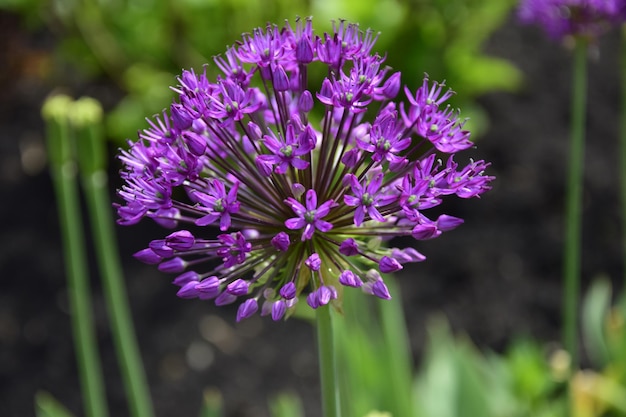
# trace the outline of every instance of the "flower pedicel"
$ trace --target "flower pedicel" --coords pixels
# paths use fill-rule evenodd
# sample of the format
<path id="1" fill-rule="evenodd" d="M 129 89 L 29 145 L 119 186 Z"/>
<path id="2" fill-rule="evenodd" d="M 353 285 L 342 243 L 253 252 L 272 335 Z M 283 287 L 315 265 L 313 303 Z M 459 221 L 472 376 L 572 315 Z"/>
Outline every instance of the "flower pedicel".
<path id="1" fill-rule="evenodd" d="M 146 216 L 175 231 L 134 255 L 143 262 L 158 265 L 159 270 L 177 274 L 178 297 L 212 299 L 219 306 L 240 300 L 237 321 L 258 312 L 279 321 L 303 295 L 313 309 L 339 298 L 343 287 L 357 287 L 384 300 L 391 297 L 381 274 L 401 270 L 404 263 L 422 261 L 425 257 L 412 248 L 386 248 L 380 241 L 407 235 L 419 240 L 432 239 L 462 223 L 462 219 L 443 214 L 434 219 L 425 216 L 426 210 L 440 204 L 444 196 L 477 197 L 488 189 L 493 177 L 483 174 L 488 163 L 476 160 L 460 166 L 452 156 L 474 145 L 457 112 L 445 104 L 453 92 L 426 77 L 415 93 L 404 87 L 405 102 L 394 101 L 401 89 L 400 74 L 383 65 L 385 58 L 371 52 L 378 35 L 342 21 L 332 27 L 334 32 L 315 37 L 310 18 L 280 28 L 274 24 L 254 31 L 214 60 L 221 73 L 213 83 L 207 79 L 206 72 L 183 71 L 174 90 L 179 97 L 161 117 L 157 117 L 119 157 L 125 168 L 120 172 L 125 182 L 118 194 L 125 202 L 117 206 L 120 225 L 133 225 Z M 308 72 L 322 67 L 326 75 L 321 85 L 312 85 Z"/>

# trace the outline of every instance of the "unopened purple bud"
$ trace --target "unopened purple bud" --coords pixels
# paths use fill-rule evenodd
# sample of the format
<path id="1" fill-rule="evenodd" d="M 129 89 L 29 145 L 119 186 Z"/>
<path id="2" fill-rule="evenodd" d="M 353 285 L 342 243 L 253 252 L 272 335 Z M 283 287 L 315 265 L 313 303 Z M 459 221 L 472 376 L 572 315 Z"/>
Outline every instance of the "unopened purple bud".
<path id="1" fill-rule="evenodd" d="M 195 288 L 200 292 L 204 294 L 208 294 L 216 296 L 220 293 L 220 284 L 219 279 L 215 276 L 210 276 L 197 284 Z"/>
<path id="2" fill-rule="evenodd" d="M 371 269 L 367 271 L 365 277 L 368 282 L 374 282 L 382 280 L 382 277 L 378 271 L 374 269 Z"/>
<path id="3" fill-rule="evenodd" d="M 393 258 L 397 259 L 400 263 L 417 262 L 421 262 L 426 259 L 426 257 L 413 248 L 409 248 L 401 249 L 393 248 L 391 253 Z"/>
<path id="4" fill-rule="evenodd" d="M 419 224 L 414 227 L 412 231 L 412 235 L 415 239 L 420 240 L 425 240 L 434 238 L 440 235 L 441 233 L 434 224 Z"/>
<path id="5" fill-rule="evenodd" d="M 374 282 L 372 286 L 372 294 L 380 298 L 388 300 L 392 298 L 389 292 L 387 287 L 382 280 L 381 280 Z"/>
<path id="6" fill-rule="evenodd" d="M 298 110 L 304 113 L 308 113 L 312 110 L 314 105 L 314 101 L 312 95 L 308 90 L 304 90 L 300 96 L 298 100 Z"/>
<path id="7" fill-rule="evenodd" d="M 169 235 L 165 238 L 165 242 L 167 246 L 175 250 L 186 250 L 191 248 L 195 242 L 195 238 L 189 231 L 185 230 L 181 230 L 173 233 Z"/>
<path id="8" fill-rule="evenodd" d="M 331 104 L 331 103 L 330 99 L 334 96 L 332 84 L 328 78 L 325 78 L 323 81 L 322 86 L 320 91 L 317 95 L 324 103 Z"/>
<path id="9" fill-rule="evenodd" d="M 166 245 L 165 241 L 163 240 L 154 240 L 149 243 L 149 247 L 153 252 L 159 256 L 166 258 L 167 257 L 171 257 L 174 253 L 173 249 Z"/>
<path id="10" fill-rule="evenodd" d="M 395 259 L 387 256 L 383 256 L 379 263 L 379 268 L 382 273 L 392 273 L 396 271 L 400 270 L 403 268 L 401 264 Z"/>
<path id="11" fill-rule="evenodd" d="M 226 305 L 231 304 L 237 299 L 237 296 L 231 294 L 225 291 L 224 290 L 215 300 L 215 305 L 218 306 L 222 306 Z"/>
<path id="12" fill-rule="evenodd" d="M 286 301 L 282 300 L 276 300 L 272 305 L 272 319 L 275 321 L 282 319 L 287 309 Z"/>
<path id="13" fill-rule="evenodd" d="M 359 152 L 357 148 L 354 148 L 345 153 L 341 160 L 344 165 L 349 168 L 353 168 L 357 163 L 360 157 L 360 156 Z"/>
<path id="14" fill-rule="evenodd" d="M 438 229 L 442 231 L 448 231 L 453 229 L 461 225 L 464 221 L 463 219 L 443 214 L 438 217 L 436 224 Z"/>
<path id="15" fill-rule="evenodd" d="M 178 257 L 175 257 L 160 263 L 158 267 L 159 271 L 169 273 L 178 273 L 184 271 L 187 265 L 187 263 L 182 259 Z"/>
<path id="16" fill-rule="evenodd" d="M 272 162 L 266 159 L 259 156 L 258 155 L 255 159 L 255 164 L 257 168 L 261 174 L 268 177 L 272 175 L 273 170 L 273 166 Z"/>
<path id="17" fill-rule="evenodd" d="M 238 279 L 230 283 L 226 288 L 226 292 L 227 292 L 233 295 L 238 296 L 246 295 L 247 294 L 249 290 L 249 286 L 248 282 L 242 279 Z"/>
<path id="18" fill-rule="evenodd" d="M 285 252 L 288 248 L 290 244 L 290 239 L 288 234 L 284 232 L 280 232 L 270 240 L 273 247 L 280 251 Z"/>
<path id="19" fill-rule="evenodd" d="M 296 290 L 297 292 L 296 286 L 294 282 L 289 282 L 282 287 L 279 292 L 280 296 L 286 299 L 293 299 L 296 295 Z"/>
<path id="20" fill-rule="evenodd" d="M 401 85 L 400 79 L 401 77 L 401 72 L 396 72 L 391 76 L 387 79 L 382 88 L 382 93 L 384 97 L 388 99 L 392 99 L 396 97 L 400 89 Z"/>
<path id="21" fill-rule="evenodd" d="M 304 193 L 306 189 L 302 184 L 298 183 L 294 183 L 291 187 L 294 198 L 299 199 Z"/>
<path id="22" fill-rule="evenodd" d="M 172 282 L 173 284 L 178 286 L 181 287 L 185 285 L 190 282 L 194 282 L 197 284 L 199 280 L 199 275 L 194 271 L 187 271 L 182 274 L 176 277 Z"/>
<path id="23" fill-rule="evenodd" d="M 316 147 L 317 139 L 316 134 L 309 124 L 303 130 L 301 134 L 299 135 L 298 140 L 300 148 L 307 151 L 307 152 L 312 150 Z M 297 115 L 294 115 L 293 120 L 298 119 Z"/>
<path id="24" fill-rule="evenodd" d="M 307 299 L 307 303 L 311 308 L 316 309 L 320 306 L 318 295 L 316 291 L 315 291 L 308 294 Z"/>
<path id="25" fill-rule="evenodd" d="M 317 298 L 320 306 L 325 305 L 329 303 L 331 299 L 336 298 L 336 291 L 335 293 L 335 297 L 333 297 L 333 292 L 330 287 L 326 286 L 321 286 L 317 291 L 318 295 Z"/>
<path id="26" fill-rule="evenodd" d="M 252 122 L 248 122 L 248 135 L 249 139 L 253 141 L 253 142 L 258 140 L 263 136 L 260 127 L 256 124 Z"/>
<path id="27" fill-rule="evenodd" d="M 239 306 L 236 319 L 237 322 L 250 317 L 257 312 L 258 308 L 258 304 L 256 299 L 252 298 L 253 299 L 248 299 L 243 303 Z"/>
<path id="28" fill-rule="evenodd" d="M 355 274 L 350 270 L 345 270 L 340 274 L 339 281 L 340 283 L 345 286 L 353 287 L 357 288 L 362 286 L 363 284 L 362 280 Z"/>
<path id="29" fill-rule="evenodd" d="M 356 242 L 353 238 L 348 238 L 341 243 L 339 247 L 339 252 L 344 255 L 347 256 L 353 256 L 358 254 L 359 253 L 358 246 Z"/>
<path id="30" fill-rule="evenodd" d="M 261 306 L 261 310 L 260 314 L 263 318 L 264 317 L 271 314 L 272 313 L 273 303 L 273 302 L 266 299 Z"/>
<path id="31" fill-rule="evenodd" d="M 196 156 L 200 156 L 204 154 L 207 146 L 207 142 L 203 136 L 190 131 L 184 131 L 182 134 L 183 139 L 191 153 Z"/>
<path id="32" fill-rule="evenodd" d="M 185 108 L 183 105 L 176 103 L 171 105 L 170 112 L 172 119 L 174 123 L 174 127 L 179 131 L 183 131 L 191 126 L 194 119 Z"/>
<path id="33" fill-rule="evenodd" d="M 197 297 L 198 296 L 198 292 L 196 289 L 197 282 L 193 281 L 190 281 L 181 287 L 177 293 L 177 296 L 184 299 L 192 299 Z"/>
<path id="34" fill-rule="evenodd" d="M 409 162 L 410 161 L 406 158 L 399 158 L 389 163 L 389 170 L 393 172 L 396 172 L 401 170 L 407 166 Z"/>
<path id="35" fill-rule="evenodd" d="M 318 254 L 314 253 L 308 257 L 305 261 L 305 265 L 311 269 L 313 271 L 319 271 L 319 270 L 321 266 L 321 260 Z"/>
<path id="36" fill-rule="evenodd" d="M 136 252 L 133 256 L 140 261 L 147 264 L 156 264 L 162 261 L 163 257 L 159 256 L 150 248 L 147 248 L 140 251 Z"/>
<path id="37" fill-rule="evenodd" d="M 312 62 L 314 53 L 312 44 L 311 40 L 307 37 L 303 37 L 296 43 L 296 48 L 295 55 L 297 62 L 304 64 L 308 64 L 308 63 Z"/>
<path id="38" fill-rule="evenodd" d="M 273 69 L 273 81 L 274 89 L 280 92 L 289 90 L 289 79 L 284 69 L 281 65 L 276 65 Z"/>
<path id="39" fill-rule="evenodd" d="M 256 229 L 244 228 L 246 229 L 241 229 L 241 233 L 245 238 L 246 240 L 250 240 L 259 238 L 260 234 L 258 230 Z"/>

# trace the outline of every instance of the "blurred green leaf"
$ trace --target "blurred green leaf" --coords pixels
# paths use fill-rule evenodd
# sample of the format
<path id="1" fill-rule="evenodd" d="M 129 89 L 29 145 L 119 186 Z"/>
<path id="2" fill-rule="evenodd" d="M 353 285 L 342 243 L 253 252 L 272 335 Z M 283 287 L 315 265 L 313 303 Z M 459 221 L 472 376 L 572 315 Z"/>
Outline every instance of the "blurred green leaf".
<path id="1" fill-rule="evenodd" d="M 597 366 L 605 366 L 609 359 L 609 351 L 606 342 L 605 328 L 607 316 L 610 308 L 611 298 L 611 285 L 607 278 L 600 278 L 594 280 L 583 301 L 582 314 L 582 323 L 584 342 L 588 355 Z"/>
<path id="2" fill-rule="evenodd" d="M 71 413 L 49 393 L 44 391 L 39 391 L 35 396 L 35 409 L 37 417 L 74 417 Z"/>
<path id="3" fill-rule="evenodd" d="M 469 343 L 461 341 L 454 341 L 444 320 L 436 318 L 429 327 L 429 341 L 423 365 L 423 372 L 418 376 L 415 386 L 415 396 L 421 415 L 431 417 L 460 417 L 491 416 L 488 399 L 489 392 L 481 373 L 480 357 L 474 352 Z"/>
<path id="4" fill-rule="evenodd" d="M 199 417 L 220 417 L 224 416 L 223 405 L 223 399 L 221 394 L 219 390 L 211 388 L 204 390 L 203 397 L 203 402 L 201 411 Z"/>
<path id="5" fill-rule="evenodd" d="M 290 392 L 284 392 L 271 399 L 269 404 L 270 412 L 272 417 L 304 417 L 304 410 L 300 399 L 297 394 Z"/>

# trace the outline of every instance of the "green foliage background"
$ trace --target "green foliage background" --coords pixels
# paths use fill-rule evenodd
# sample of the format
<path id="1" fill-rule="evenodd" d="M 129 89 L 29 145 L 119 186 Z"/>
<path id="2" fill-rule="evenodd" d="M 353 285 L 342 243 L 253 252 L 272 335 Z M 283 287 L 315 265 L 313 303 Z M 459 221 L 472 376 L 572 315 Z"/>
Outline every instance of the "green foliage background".
<path id="1" fill-rule="evenodd" d="M 286 19 L 293 22 L 297 16 L 313 16 L 317 34 L 330 30 L 332 20 L 345 19 L 382 33 L 376 46 L 379 52 L 388 54 L 388 64 L 403 73 L 403 82 L 415 89 L 426 71 L 434 80 L 443 80 L 458 93 L 453 104 L 461 108 L 475 134 L 486 128 L 487 118 L 473 100 L 481 94 L 496 90 L 512 91 L 520 84 L 521 76 L 518 70 L 506 61 L 485 55 L 481 49 L 486 38 L 507 19 L 514 0 L 337 0 L 333 2 L 322 0 L 88 0 L 5 0 L 0 6 L 20 12 L 30 26 L 47 25 L 59 38 L 55 64 L 56 80 L 59 85 L 76 81 L 64 79 L 65 74 L 76 74 L 84 83 L 104 75 L 115 82 L 123 95 L 106 117 L 108 137 L 118 140 L 134 137 L 144 118 L 159 112 L 168 105 L 174 94 L 166 87 L 177 83 L 175 77 L 184 68 L 200 69 L 229 45 L 241 38 L 241 34 L 270 22 L 279 24 Z"/>

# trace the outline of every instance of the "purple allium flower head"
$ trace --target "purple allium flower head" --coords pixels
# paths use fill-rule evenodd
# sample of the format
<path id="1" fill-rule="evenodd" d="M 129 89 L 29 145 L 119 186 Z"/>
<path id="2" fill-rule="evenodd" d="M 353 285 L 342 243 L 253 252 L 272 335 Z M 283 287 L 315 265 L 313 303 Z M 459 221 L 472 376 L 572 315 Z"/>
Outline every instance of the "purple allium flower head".
<path id="1" fill-rule="evenodd" d="M 257 28 L 214 60 L 219 74 L 212 82 L 205 67 L 202 73 L 184 70 L 173 90 L 179 97 L 140 134 L 120 155 L 124 184 L 118 193 L 123 202 L 116 204 L 120 225 L 133 225 L 145 217 L 176 230 L 135 254 L 137 259 L 178 275 L 174 280 L 180 297 L 213 300 L 218 306 L 239 302 L 237 321 L 249 317 L 258 311 L 277 320 L 288 316 L 301 295 L 312 308 L 340 303 L 343 288 L 361 287 L 363 291 L 385 300 L 391 297 L 381 274 L 399 271 L 404 263 L 425 260 L 413 247 L 389 248 L 381 243 L 396 237 L 413 237 L 419 241 L 433 238 L 462 224 L 462 219 L 444 214 L 430 218 L 427 211 L 449 197 L 476 198 L 489 189 L 493 177 L 484 173 L 490 163 L 470 160 L 462 165 L 452 157 L 473 145 L 459 115 L 446 104 L 453 91 L 425 76 L 415 92 L 402 84 L 400 75 L 384 65 L 385 54 L 373 53 L 378 34 L 344 21 L 335 23 L 331 32 L 315 36 L 310 18 L 291 25 Z M 327 77 L 316 86 L 308 77 L 308 67 L 320 69 Z"/>
<path id="2" fill-rule="evenodd" d="M 626 0 L 521 0 L 517 12 L 519 20 L 525 24 L 537 24 L 552 38 L 558 40 L 570 36 L 575 36 L 593 40 L 604 33 L 612 26 L 617 26 L 626 20 Z"/>

